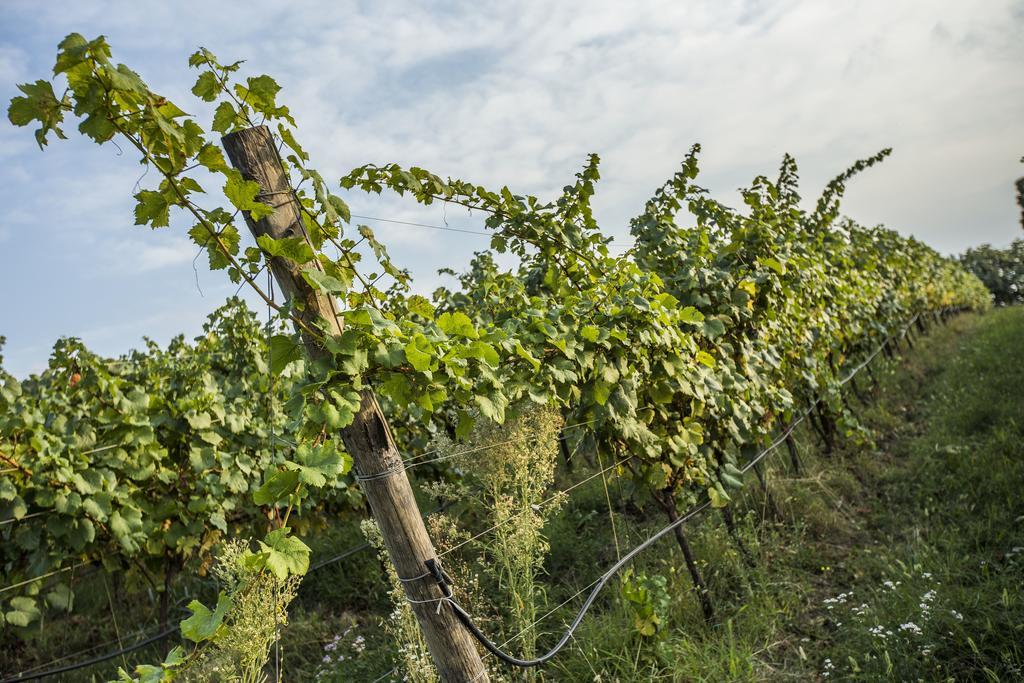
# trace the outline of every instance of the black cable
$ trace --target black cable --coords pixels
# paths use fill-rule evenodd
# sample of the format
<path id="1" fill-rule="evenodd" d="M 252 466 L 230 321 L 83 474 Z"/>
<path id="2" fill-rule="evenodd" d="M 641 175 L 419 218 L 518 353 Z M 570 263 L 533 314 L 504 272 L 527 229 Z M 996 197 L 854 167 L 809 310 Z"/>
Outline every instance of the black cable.
<path id="1" fill-rule="evenodd" d="M 366 550 L 370 548 L 370 544 L 367 542 L 357 546 L 350 548 L 331 558 L 317 562 L 308 569 L 307 574 L 323 567 L 340 561 L 350 556 Z"/>
<path id="2" fill-rule="evenodd" d="M 324 560 L 319 561 L 309 567 L 307 574 L 323 567 L 340 561 L 360 552 L 370 549 L 371 547 L 370 543 L 365 542 L 361 544 L 347 549 L 335 556 Z M 428 517 L 444 510 L 454 503 L 450 501 L 446 501 L 445 503 L 425 513 L 423 517 Z"/>
<path id="3" fill-rule="evenodd" d="M 168 637 L 179 630 L 177 626 L 150 637 L 145 640 L 123 649 L 102 655 L 84 662 L 63 667 L 2 680 L 0 683 L 13 683 L 24 681 L 36 680 L 45 677 L 54 676 L 83 668 L 118 657 Z M 308 572 L 312 572 L 323 567 L 340 561 L 350 556 L 371 548 L 370 543 L 364 543 L 348 549 L 333 557 L 318 562 L 309 568 Z M 443 508 L 439 508 L 430 513 L 438 511 Z"/>
<path id="4" fill-rule="evenodd" d="M 487 651 L 506 663 L 523 668 L 533 667 L 545 663 L 555 656 L 569 641 L 607 582 L 634 558 L 667 534 L 709 508 L 711 500 L 705 500 L 681 517 L 664 527 L 625 555 L 614 564 L 599 578 L 573 620 L 558 642 L 547 653 L 532 659 L 521 659 L 508 654 L 481 632 L 471 617 L 453 598 L 449 578 L 436 560 L 427 560 L 426 567 L 434 576 L 445 596 L 439 600 L 449 603 L 458 619 Z M 742 470 L 745 474 L 781 445 L 793 431 L 810 413 L 821 400 L 817 398 L 800 417 L 792 421 L 782 435 L 745 464 Z M 864 367 L 879 353 L 878 349 L 856 368 L 840 384 L 845 383 Z M 918 318 L 916 314 L 903 330 L 910 326 Z"/>
<path id="5" fill-rule="evenodd" d="M 175 626 L 160 633 L 120 650 L 102 655 L 83 662 L 14 678 L 4 679 L 1 683 L 17 683 L 45 678 L 82 669 L 124 655 L 171 636 L 179 631 L 179 627 Z"/>
<path id="6" fill-rule="evenodd" d="M 487 638 L 473 622 L 469 614 L 449 595 L 447 599 L 460 621 L 486 649 L 501 660 L 518 667 L 533 667 L 548 661 L 558 653 L 569 641 L 602 589 L 612 577 L 637 555 L 659 540 L 668 533 L 691 519 L 710 507 L 710 501 L 707 500 L 656 533 L 625 555 L 603 574 L 593 588 L 571 624 L 556 645 L 543 655 L 534 659 L 526 660 L 516 658 L 502 651 L 500 647 Z M 445 587 L 446 593 L 451 592 Z"/>

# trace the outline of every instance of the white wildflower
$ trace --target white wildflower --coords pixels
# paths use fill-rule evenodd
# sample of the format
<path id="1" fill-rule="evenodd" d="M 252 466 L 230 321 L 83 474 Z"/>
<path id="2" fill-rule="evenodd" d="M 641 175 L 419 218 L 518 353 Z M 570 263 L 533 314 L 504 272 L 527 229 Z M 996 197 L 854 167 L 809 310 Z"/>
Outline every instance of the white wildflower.
<path id="1" fill-rule="evenodd" d="M 912 622 L 907 622 L 900 625 L 900 631 L 906 631 L 914 635 L 920 635 L 922 631 L 919 626 Z"/>

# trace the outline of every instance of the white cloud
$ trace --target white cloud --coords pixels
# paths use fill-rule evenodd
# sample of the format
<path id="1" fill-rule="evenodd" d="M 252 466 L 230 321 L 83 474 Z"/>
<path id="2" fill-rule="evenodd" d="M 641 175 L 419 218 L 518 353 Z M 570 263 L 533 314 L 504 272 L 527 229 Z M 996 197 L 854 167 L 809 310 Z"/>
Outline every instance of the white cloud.
<path id="1" fill-rule="evenodd" d="M 326 178 L 335 178 L 360 163 L 394 161 L 549 198 L 570 181 L 590 151 L 601 154 L 603 179 L 594 200 L 602 226 L 620 237 L 651 191 L 670 175 L 693 142 L 704 144 L 702 183 L 727 202 L 738 203 L 734 190 L 760 173 L 772 174 L 787 151 L 801 164 L 804 197 L 810 202 L 828 180 L 854 160 L 891 145 L 895 155 L 850 184 L 845 210 L 866 224 L 885 223 L 949 252 L 983 241 L 1004 243 L 1019 235 L 1011 181 L 1024 173 L 1024 92 L 1021 81 L 1023 11 L 1015 0 L 960 1 L 864 0 L 858 3 L 721 1 L 549 2 L 418 4 L 257 0 L 246 4 L 189 2 L 73 3 L 8 2 L 4 7 L 13 28 L 0 39 L 0 79 L 45 77 L 57 42 L 69 30 L 107 34 L 118 58 L 136 67 L 152 85 L 192 111 L 207 111 L 187 93 L 196 74 L 185 68 L 188 52 L 203 44 L 225 59 L 247 59 L 246 70 L 275 74 L 300 125 L 300 137 Z M 0 230 L 53 242 L 71 286 L 90 287 L 89 269 L 101 262 L 107 275 L 158 277 L 192 290 L 191 257 L 181 226 L 155 233 L 132 227 L 131 190 L 140 172 L 129 154 L 79 141 L 56 143 L 39 155 L 28 131 L 0 127 L 0 196 L 6 211 Z M 389 224 L 373 224 L 399 264 L 412 268 L 421 292 L 434 288 L 439 266 L 462 267 L 487 238 Z M 349 195 L 354 213 L 479 230 L 483 219 L 447 207 L 421 208 L 399 198 Z M 168 303 L 205 311 L 212 303 L 197 296 Z M 96 317 L 129 315 L 97 307 Z M 2 259 L 18 258 L 7 239 Z M 0 82 L 0 95 L 15 92 Z"/>
<path id="2" fill-rule="evenodd" d="M 111 257 L 112 265 L 122 273 L 135 275 L 145 274 L 172 266 L 192 262 L 197 252 L 197 247 L 189 240 L 180 236 L 172 236 L 161 244 L 151 244 L 146 241 L 135 239 L 119 243 L 112 251 Z"/>

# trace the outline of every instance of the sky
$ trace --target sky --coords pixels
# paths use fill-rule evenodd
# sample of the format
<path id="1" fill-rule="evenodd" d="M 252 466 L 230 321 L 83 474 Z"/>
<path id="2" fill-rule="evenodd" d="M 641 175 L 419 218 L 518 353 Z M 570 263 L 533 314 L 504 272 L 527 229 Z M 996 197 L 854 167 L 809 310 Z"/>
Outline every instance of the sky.
<path id="1" fill-rule="evenodd" d="M 190 112 L 208 111 L 188 92 L 197 74 L 186 66 L 189 54 L 202 45 L 227 62 L 245 58 L 244 74 L 273 74 L 299 125 L 299 138 L 325 179 L 337 179 L 359 164 L 395 162 L 544 198 L 556 196 L 594 151 L 603 159 L 594 210 L 605 232 L 628 244 L 628 222 L 656 187 L 672 174 L 693 142 L 702 143 L 700 183 L 726 204 L 739 205 L 737 190 L 759 174 L 773 175 L 786 152 L 798 159 L 805 202 L 813 202 L 826 182 L 854 161 L 891 145 L 893 156 L 850 183 L 843 212 L 865 225 L 884 224 L 951 254 L 983 242 L 1002 247 L 1022 235 L 1012 182 L 1024 173 L 1024 1 L 955 1 L 673 0 L 641 2 L 375 2 L 250 0 L 246 2 L 0 0 L 0 97 L 5 107 L 20 83 L 50 76 L 57 43 L 69 32 L 107 36 L 115 57 L 140 73 L 150 86 Z M 80 336 L 94 351 L 115 356 L 141 344 L 144 335 L 163 343 L 176 334 L 197 335 L 206 316 L 236 291 L 222 271 L 210 273 L 185 234 L 184 221 L 157 231 L 133 225 L 134 188 L 154 185 L 129 151 L 85 140 L 69 125 L 69 141 L 54 141 L 41 153 L 28 129 L 15 127 L 0 119 L 0 324 L 5 368 L 19 377 L 43 369 L 57 337 Z M 461 270 L 489 241 L 482 236 L 363 219 L 388 246 L 395 261 L 413 273 L 415 290 L 425 294 L 451 280 L 436 273 L 442 266 Z M 451 207 L 421 207 L 394 198 L 344 194 L 355 214 L 480 231 L 482 219 Z"/>

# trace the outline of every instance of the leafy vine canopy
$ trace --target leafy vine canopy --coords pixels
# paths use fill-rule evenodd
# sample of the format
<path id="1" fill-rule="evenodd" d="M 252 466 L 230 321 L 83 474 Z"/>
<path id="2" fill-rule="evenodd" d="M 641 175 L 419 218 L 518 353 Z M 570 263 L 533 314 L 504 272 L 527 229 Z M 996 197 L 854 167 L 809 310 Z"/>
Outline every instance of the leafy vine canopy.
<path id="1" fill-rule="evenodd" d="M 742 458 L 811 397 L 836 395 L 843 360 L 877 342 L 916 312 L 954 306 L 985 307 L 989 299 L 979 280 L 922 243 L 882 228 L 865 228 L 840 217 L 839 202 L 852 175 L 884 159 L 888 150 L 857 163 L 829 184 L 812 210 L 801 209 L 795 160 L 785 157 L 775 178 L 759 176 L 741 193 L 743 210 L 725 206 L 697 184 L 699 146 L 629 224 L 636 246 L 614 256 L 590 206 L 600 174 L 596 154 L 551 201 L 392 164 L 360 166 L 332 185 L 312 167 L 277 83 L 267 75 L 242 77 L 241 62 L 225 63 L 203 48 L 188 59 L 198 75 L 191 93 L 212 106 L 212 121 L 203 122 L 149 88 L 134 70 L 113 62 L 107 41 L 71 34 L 60 45 L 52 79 L 22 85 L 7 114 L 14 125 L 33 125 L 41 149 L 75 120 L 80 133 L 99 143 L 127 142 L 160 182 L 136 193 L 135 223 L 158 229 L 169 227 L 173 211 L 190 219 L 189 237 L 231 281 L 251 288 L 276 314 L 265 343 L 250 313 L 233 306 L 221 316 L 218 339 L 248 330 L 229 342 L 235 367 L 217 373 L 198 346 L 184 355 L 152 347 L 137 355 L 138 374 L 114 372 L 75 341 L 57 346 L 44 407 L 7 420 L 0 430 L 0 449 L 22 468 L 0 491 L 0 499 L 14 518 L 39 508 L 57 512 L 66 556 L 82 556 L 100 530 L 126 559 L 177 552 L 181 542 L 199 548 L 239 510 L 271 509 L 276 522 L 252 561 L 282 575 L 305 572 L 309 549 L 287 532 L 291 509 L 328 504 L 341 490 L 351 504 L 359 497 L 343 479 L 352 464 L 337 434 L 354 420 L 364 388 L 377 392 L 403 449 L 420 450 L 439 429 L 464 438 L 480 418 L 501 423 L 520 401 L 558 405 L 569 423 L 588 427 L 566 438 L 620 458 L 634 480 L 684 504 L 708 495 L 716 506 L 728 505 Z M 431 299 L 412 293 L 410 280 L 367 226 L 352 224 L 345 192 L 396 193 L 420 204 L 452 203 L 480 213 L 492 234 L 489 252 L 479 252 L 452 289 L 440 288 Z M 291 188 L 285 196 L 271 196 L 227 163 L 217 137 L 260 126 L 270 129 Z M 333 321 L 311 316 L 302 301 L 277 302 L 261 281 L 268 264 L 285 262 L 333 306 Z M 271 216 L 282 202 L 294 202 L 302 227 L 291 237 L 244 240 L 239 223 Z M 5 559 L 8 569 L 32 556 L 35 570 L 67 559 L 38 553 L 39 534 Z M 156 501 L 120 496 L 123 482 L 154 479 L 167 485 Z M 4 411 L 41 387 L 5 380 Z M 263 418 L 251 407 L 254 396 L 271 396 L 281 412 Z M 122 445 L 98 457 L 77 457 L 108 437 Z M 518 265 L 501 270 L 491 253 L 515 255 Z M 87 506 L 92 529 L 69 518 Z M 304 359 L 304 342 L 313 341 L 321 353 Z M 677 221 L 684 209 L 695 219 L 690 226 Z M 289 442 L 272 446 L 274 433 L 288 435 Z M 64 372 L 82 377 L 72 387 Z"/>

